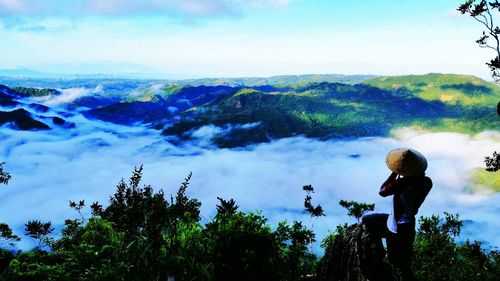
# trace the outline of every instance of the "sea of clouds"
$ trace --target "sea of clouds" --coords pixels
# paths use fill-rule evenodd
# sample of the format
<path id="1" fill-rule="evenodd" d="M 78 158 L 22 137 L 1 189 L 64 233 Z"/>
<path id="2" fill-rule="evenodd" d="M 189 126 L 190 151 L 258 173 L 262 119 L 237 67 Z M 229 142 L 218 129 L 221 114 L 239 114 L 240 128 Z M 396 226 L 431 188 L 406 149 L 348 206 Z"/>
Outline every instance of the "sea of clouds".
<path id="1" fill-rule="evenodd" d="M 59 95 L 51 95 L 34 98 L 36 102 L 40 102 L 48 106 L 56 106 L 70 103 L 82 97 L 89 96 L 89 95 L 103 93 L 103 88 L 102 84 L 98 84 L 94 89 L 85 88 L 87 87 L 69 88 L 61 89 Z"/>
<path id="2" fill-rule="evenodd" d="M 429 167 L 427 174 L 433 179 L 434 186 L 418 215 L 441 214 L 445 211 L 453 213 L 459 212 L 462 219 L 467 221 L 460 239 L 479 239 L 489 246 L 500 246 L 500 238 L 497 234 L 500 227 L 500 195 L 473 194 L 467 191 L 470 186 L 471 172 L 474 168 L 483 167 L 483 157 L 500 148 L 500 132 L 485 132 L 474 137 L 453 133 L 427 133 L 404 129 L 395 131 L 392 138 L 369 138 L 323 141 L 301 137 L 288 138 L 237 149 L 216 149 L 206 140 L 215 133 L 226 132 L 228 128 L 207 127 L 193 132 L 196 141 L 175 146 L 156 131 L 141 127 L 128 127 L 87 119 L 78 113 L 65 119 L 76 124 L 75 129 L 55 129 L 48 131 L 20 131 L 0 127 L 0 161 L 6 161 L 5 169 L 14 177 L 7 186 L 0 186 L 0 221 L 10 224 L 20 236 L 25 222 L 31 219 L 50 220 L 60 229 L 65 219 L 78 217 L 68 206 L 68 201 L 84 199 L 89 204 L 95 201 L 106 203 L 119 181 L 129 177 L 135 165 L 144 165 L 143 183 L 165 190 L 167 194 L 174 193 L 187 174 L 192 171 L 193 175 L 188 193 L 202 202 L 202 222 L 208 222 L 214 215 L 218 197 L 235 199 L 241 210 L 248 211 L 260 210 L 273 225 L 282 220 L 301 220 L 316 231 L 320 240 L 342 222 L 354 222 L 337 203 L 342 199 L 376 203 L 376 212 L 389 212 L 392 199 L 379 197 L 378 189 L 390 172 L 385 164 L 386 152 L 397 147 L 409 147 L 417 149 L 428 157 Z M 301 186 L 311 184 L 317 189 L 313 196 L 313 204 L 320 204 L 325 208 L 326 217 L 312 219 L 303 212 L 304 191 Z M 20 247 L 30 247 L 27 237 Z M 249 129 L 259 124 L 246 124 Z M 88 208 L 84 215 L 90 216 Z"/>

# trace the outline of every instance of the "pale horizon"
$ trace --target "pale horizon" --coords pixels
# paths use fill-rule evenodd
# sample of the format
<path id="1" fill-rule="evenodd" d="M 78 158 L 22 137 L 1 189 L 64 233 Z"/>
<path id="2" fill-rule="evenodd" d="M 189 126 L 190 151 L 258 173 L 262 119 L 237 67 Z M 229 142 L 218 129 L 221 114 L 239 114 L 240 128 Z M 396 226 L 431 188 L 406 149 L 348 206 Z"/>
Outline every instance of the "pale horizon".
<path id="1" fill-rule="evenodd" d="M 86 0 L 71 2 L 56 0 L 45 1 L 25 0 L 0 0 L 0 37 L 8 39 L 8 44 L 0 44 L 0 69 L 29 69 L 39 72 L 66 75 L 127 75 L 160 76 L 169 79 L 256 77 L 325 73 L 352 75 L 379 75 L 384 76 L 435 73 L 456 73 L 473 75 L 488 80 L 492 80 L 486 64 L 493 55 L 490 50 L 479 48 L 475 42 L 482 31 L 481 26 L 471 18 L 460 14 L 456 10 L 461 1 L 398 1 L 394 3 L 371 0 L 365 1 L 362 6 L 345 0 L 328 1 L 282 0 L 210 0 L 160 1 Z"/>

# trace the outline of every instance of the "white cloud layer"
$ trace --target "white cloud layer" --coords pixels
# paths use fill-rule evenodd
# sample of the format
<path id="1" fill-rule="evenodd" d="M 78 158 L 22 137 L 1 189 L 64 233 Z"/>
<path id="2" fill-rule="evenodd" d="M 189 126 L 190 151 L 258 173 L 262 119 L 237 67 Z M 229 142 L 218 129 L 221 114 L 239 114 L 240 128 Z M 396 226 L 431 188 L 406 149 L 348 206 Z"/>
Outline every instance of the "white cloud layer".
<path id="1" fill-rule="evenodd" d="M 191 17 L 206 16 L 234 15 L 239 14 L 241 10 L 251 7 L 265 8 L 268 7 L 282 7 L 290 4 L 291 0 L 253 0 L 249 1 L 243 0 L 92 0 L 70 1 L 48 0 L 49 1 L 21 0 L 0 0 L 0 15 L 29 16 L 69 16 L 81 14 L 94 15 L 137 15 L 150 14 L 179 15 Z"/>
<path id="2" fill-rule="evenodd" d="M 23 132 L 0 128 L 0 160 L 8 162 L 5 168 L 14 176 L 8 186 L 0 188 L 0 213 L 3 221 L 12 225 L 20 235 L 24 224 L 28 219 L 50 220 L 60 226 L 67 217 L 77 216 L 66 206 L 69 200 L 85 199 L 87 203 L 98 201 L 105 204 L 121 178 L 127 178 L 135 165 L 145 164 L 144 182 L 173 193 L 190 170 L 194 174 L 188 193 L 201 200 L 203 220 L 208 221 L 214 214 L 217 197 L 234 198 L 244 211 L 262 210 L 273 224 L 282 220 L 303 220 L 309 226 L 313 223 L 319 239 L 341 222 L 351 221 L 337 202 L 342 199 L 376 203 L 378 212 L 389 212 L 391 200 L 378 196 L 378 188 L 389 173 L 384 161 L 385 155 L 390 149 L 405 146 L 416 148 L 429 158 L 428 175 L 434 180 L 434 187 L 420 211 L 420 215 L 440 214 L 444 211 L 460 213 L 462 218 L 473 221 L 466 226 L 463 238 L 480 239 L 500 247 L 500 238 L 495 233 L 499 227 L 500 195 L 474 195 L 463 191 L 468 187 L 471 169 L 483 166 L 482 159 L 500 146 L 499 133 L 491 132 L 474 137 L 449 133 L 433 133 L 421 134 L 406 130 L 396 132 L 396 138 L 368 138 L 346 141 L 320 141 L 299 137 L 280 140 L 243 149 L 211 149 L 192 144 L 177 147 L 164 140 L 156 131 L 139 128 L 123 127 L 95 121 L 89 121 L 78 115 L 68 119 L 76 124 L 76 129 L 39 132 Z M 314 204 L 319 203 L 325 208 L 327 216 L 313 221 L 302 212 L 304 193 L 300 187 L 311 183 L 317 190 L 313 198 Z M 200 138 L 221 131 L 214 127 L 207 127 L 197 132 Z"/>
<path id="3" fill-rule="evenodd" d="M 93 94 L 98 94 L 103 92 L 103 86 L 100 84 L 93 89 L 86 88 L 82 87 L 61 89 L 60 94 L 56 95 L 51 94 L 51 95 L 36 98 L 35 100 L 46 105 L 51 106 L 57 106 L 63 104 L 71 103 L 79 98 Z"/>

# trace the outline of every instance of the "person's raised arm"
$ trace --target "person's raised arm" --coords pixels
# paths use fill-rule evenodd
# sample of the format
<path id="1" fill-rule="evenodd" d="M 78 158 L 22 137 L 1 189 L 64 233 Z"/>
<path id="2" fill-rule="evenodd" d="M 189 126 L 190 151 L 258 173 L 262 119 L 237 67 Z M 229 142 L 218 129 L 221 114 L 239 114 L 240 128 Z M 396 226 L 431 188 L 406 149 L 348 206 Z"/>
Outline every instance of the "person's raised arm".
<path id="1" fill-rule="evenodd" d="M 379 191 L 379 195 L 383 197 L 386 197 L 390 195 L 393 195 L 396 187 L 395 187 L 397 183 L 398 174 L 393 172 L 388 178 L 381 186 Z"/>

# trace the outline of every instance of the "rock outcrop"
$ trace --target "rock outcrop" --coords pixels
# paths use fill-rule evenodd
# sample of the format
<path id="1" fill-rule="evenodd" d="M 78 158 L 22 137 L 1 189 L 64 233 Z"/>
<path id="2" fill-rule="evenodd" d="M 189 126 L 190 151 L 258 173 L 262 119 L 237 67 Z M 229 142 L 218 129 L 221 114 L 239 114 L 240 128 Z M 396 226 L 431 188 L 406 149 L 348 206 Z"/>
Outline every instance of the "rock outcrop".
<path id="1" fill-rule="evenodd" d="M 392 268 L 388 263 L 384 261 L 385 251 L 381 242 L 375 239 L 369 234 L 365 225 L 361 224 L 356 224 L 349 227 L 344 235 L 337 235 L 334 240 L 327 248 L 318 268 L 317 281 L 394 281 Z"/>

